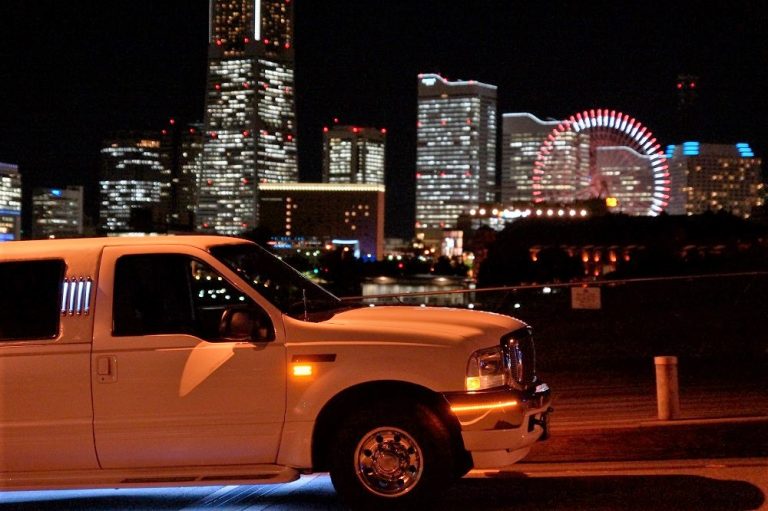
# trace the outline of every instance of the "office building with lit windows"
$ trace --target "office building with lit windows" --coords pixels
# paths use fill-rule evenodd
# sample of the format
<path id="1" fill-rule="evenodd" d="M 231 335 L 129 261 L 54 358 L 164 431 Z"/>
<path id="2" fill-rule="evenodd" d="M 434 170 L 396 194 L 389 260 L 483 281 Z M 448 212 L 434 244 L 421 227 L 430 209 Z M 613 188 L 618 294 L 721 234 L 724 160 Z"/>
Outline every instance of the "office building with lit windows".
<path id="1" fill-rule="evenodd" d="M 595 165 L 599 170 L 599 180 L 596 187 L 597 197 L 606 200 L 612 212 L 636 216 L 648 215 L 649 205 L 654 201 L 655 185 L 654 175 L 649 169 L 653 168 L 652 156 L 641 154 L 629 147 L 621 146 L 605 146 L 593 148 Z M 672 195 L 670 190 L 666 195 Z M 666 212 L 670 213 L 668 205 Z"/>
<path id="2" fill-rule="evenodd" d="M 165 231 L 167 214 L 165 197 L 169 196 L 169 171 L 162 165 L 160 140 L 157 136 L 137 134 L 125 134 L 107 141 L 101 150 L 102 169 L 99 183 L 100 195 L 99 229 L 107 234 L 150 232 Z"/>
<path id="3" fill-rule="evenodd" d="M 259 186 L 263 183 L 294 182 L 298 180 L 294 88 L 293 3 L 289 0 L 210 0 L 208 65 L 202 169 L 199 182 L 197 220 L 198 230 L 223 234 L 235 234 L 254 228 L 259 222 L 258 200 Z"/>
<path id="4" fill-rule="evenodd" d="M 383 256 L 385 191 L 384 185 L 328 183 L 296 183 L 274 184 L 262 184 L 259 197 L 262 214 L 262 226 L 272 232 L 278 243 L 278 248 L 312 246 L 323 248 L 344 246 L 353 249 L 357 257 L 374 260 Z"/>
<path id="5" fill-rule="evenodd" d="M 500 186 L 501 200 L 502 204 L 533 201 L 533 169 L 540 147 L 550 133 L 562 121 L 552 120 L 544 121 L 529 113 L 505 113 L 502 117 L 502 140 L 500 172 L 501 178 Z"/>
<path id="6" fill-rule="evenodd" d="M 545 162 L 543 166 L 544 171 L 534 185 L 534 201 L 539 202 L 557 204 L 568 204 L 578 200 L 582 200 L 595 195 L 590 187 L 592 183 L 590 170 L 592 149 L 591 136 L 589 132 L 568 130 L 564 132 L 554 140 L 552 147 L 541 161 Z"/>
<path id="7" fill-rule="evenodd" d="M 0 242 L 7 241 L 19 240 L 21 233 L 21 212 L 22 192 L 21 177 L 17 165 L 0 162 Z"/>
<path id="8" fill-rule="evenodd" d="M 168 126 L 161 131 L 161 161 L 166 173 L 170 176 L 170 188 L 166 207 L 168 232 L 190 232 L 195 230 L 195 215 L 198 199 L 197 193 L 198 187 L 197 181 L 201 171 L 203 147 L 203 125 L 199 123 L 194 123 L 187 126 L 179 126 L 172 118 Z"/>
<path id="9" fill-rule="evenodd" d="M 667 146 L 667 153 L 671 173 L 675 182 L 675 175 L 683 183 L 682 192 L 685 202 L 685 211 L 688 215 L 703 213 L 707 211 L 725 211 L 737 216 L 748 218 L 755 207 L 762 206 L 764 202 L 764 185 L 761 179 L 761 159 L 756 157 L 748 143 L 726 144 L 706 144 L 692 141 L 677 145 Z"/>
<path id="10" fill-rule="evenodd" d="M 421 74 L 418 78 L 416 192 L 416 231 L 432 231 L 455 227 L 460 214 L 482 203 L 495 202 L 495 183 L 497 118 L 496 110 L 497 86 L 474 81 L 449 81 L 436 74 Z"/>
<path id="11" fill-rule="evenodd" d="M 34 188 L 32 196 L 32 237 L 36 239 L 71 237 L 82 236 L 84 231 L 83 210 L 83 186 L 70 186 L 65 188 Z"/>
<path id="12" fill-rule="evenodd" d="M 324 127 L 324 151 L 323 182 L 334 183 L 384 184 L 386 130 L 367 127 L 349 126 Z"/>

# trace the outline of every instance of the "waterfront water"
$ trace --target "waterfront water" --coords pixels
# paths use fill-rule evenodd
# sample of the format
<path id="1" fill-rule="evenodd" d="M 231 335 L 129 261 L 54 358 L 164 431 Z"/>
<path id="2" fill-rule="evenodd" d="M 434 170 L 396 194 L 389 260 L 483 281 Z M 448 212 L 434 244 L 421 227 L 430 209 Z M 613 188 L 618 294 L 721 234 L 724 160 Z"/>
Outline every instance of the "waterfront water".
<path id="1" fill-rule="evenodd" d="M 467 302 L 467 296 L 463 294 L 437 294 L 426 296 L 401 296 L 410 293 L 439 293 L 448 291 L 469 289 L 470 283 L 464 278 L 427 276 L 422 278 L 416 277 L 408 279 L 397 279 L 389 277 L 379 277 L 363 283 L 363 297 L 386 295 L 400 295 L 399 301 L 402 303 L 444 306 L 465 306 Z"/>

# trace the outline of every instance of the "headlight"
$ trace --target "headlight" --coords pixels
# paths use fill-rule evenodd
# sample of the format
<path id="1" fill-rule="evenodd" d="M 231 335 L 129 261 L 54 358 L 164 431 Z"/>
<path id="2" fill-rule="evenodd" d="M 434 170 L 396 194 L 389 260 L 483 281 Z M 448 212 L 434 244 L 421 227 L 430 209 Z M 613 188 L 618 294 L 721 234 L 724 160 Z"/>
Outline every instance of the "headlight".
<path id="1" fill-rule="evenodd" d="M 505 379 L 506 371 L 504 365 L 504 359 L 501 348 L 497 346 L 476 351 L 472 354 L 467 365 L 466 380 L 465 386 L 467 391 L 475 391 L 502 386 L 506 383 Z"/>

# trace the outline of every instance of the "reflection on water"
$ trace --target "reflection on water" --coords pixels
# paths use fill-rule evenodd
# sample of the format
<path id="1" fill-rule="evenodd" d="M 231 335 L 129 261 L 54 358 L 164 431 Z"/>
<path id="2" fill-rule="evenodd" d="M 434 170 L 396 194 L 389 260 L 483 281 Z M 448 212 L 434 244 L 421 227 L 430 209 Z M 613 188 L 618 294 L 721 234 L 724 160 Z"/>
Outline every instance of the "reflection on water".
<path id="1" fill-rule="evenodd" d="M 379 277 L 363 282 L 363 297 L 382 295 L 401 295 L 411 293 L 439 293 L 449 291 L 470 289 L 470 282 L 460 277 L 427 276 L 419 278 L 401 279 L 389 277 Z M 466 306 L 467 294 L 458 293 L 456 294 L 437 294 L 426 296 L 400 296 L 400 302 L 410 304 L 423 304 L 435 306 Z"/>

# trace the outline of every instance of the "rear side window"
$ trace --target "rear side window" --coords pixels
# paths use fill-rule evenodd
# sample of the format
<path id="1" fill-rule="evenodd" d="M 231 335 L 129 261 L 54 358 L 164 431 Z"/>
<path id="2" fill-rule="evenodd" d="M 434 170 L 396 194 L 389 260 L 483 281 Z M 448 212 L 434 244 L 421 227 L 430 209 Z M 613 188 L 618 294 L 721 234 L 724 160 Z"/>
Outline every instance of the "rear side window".
<path id="1" fill-rule="evenodd" d="M 116 266 L 113 333 L 117 336 L 126 336 L 173 333 L 193 333 L 193 309 L 190 283 L 188 258 L 181 255 L 139 255 L 137 256 L 124 256 L 118 259 Z"/>
<path id="2" fill-rule="evenodd" d="M 58 335 L 60 318 L 60 294 L 63 281 L 65 266 L 63 260 L 45 260 L 41 261 L 0 262 L 0 341 L 19 340 L 52 339 Z"/>

